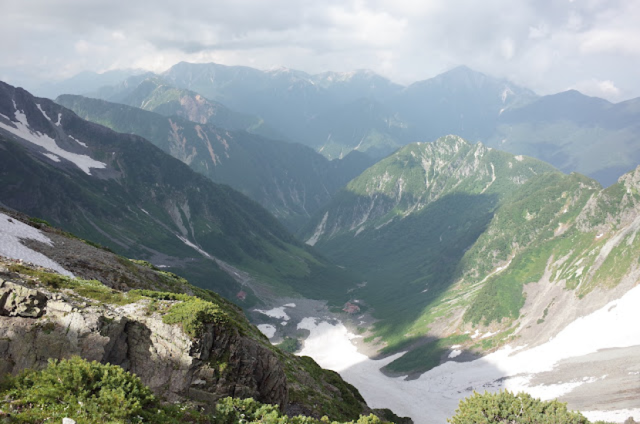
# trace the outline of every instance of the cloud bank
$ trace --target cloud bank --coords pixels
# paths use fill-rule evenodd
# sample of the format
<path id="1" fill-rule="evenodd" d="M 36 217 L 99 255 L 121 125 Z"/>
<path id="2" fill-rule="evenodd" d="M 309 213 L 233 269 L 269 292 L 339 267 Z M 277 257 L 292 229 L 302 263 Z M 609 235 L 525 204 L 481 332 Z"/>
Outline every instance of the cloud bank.
<path id="1" fill-rule="evenodd" d="M 460 0 L 453 4 L 444 0 L 417 2 L 413 0 L 328 0 L 324 2 L 305 0 L 192 0 L 188 1 L 72 0 L 3 0 L 0 34 L 6 42 L 1 45 L 0 78 L 12 83 L 29 83 L 66 78 L 84 70 L 102 71 L 120 68 L 141 68 L 159 72 L 180 61 L 213 62 L 231 65 L 244 65 L 265 69 L 281 66 L 317 73 L 330 70 L 343 71 L 367 68 L 404 85 L 428 78 L 461 64 L 497 77 L 504 77 L 544 94 L 575 88 L 616 101 L 640 95 L 640 83 L 634 73 L 640 66 L 640 4 L 634 0 L 531 0 L 514 2 L 507 0 Z"/>

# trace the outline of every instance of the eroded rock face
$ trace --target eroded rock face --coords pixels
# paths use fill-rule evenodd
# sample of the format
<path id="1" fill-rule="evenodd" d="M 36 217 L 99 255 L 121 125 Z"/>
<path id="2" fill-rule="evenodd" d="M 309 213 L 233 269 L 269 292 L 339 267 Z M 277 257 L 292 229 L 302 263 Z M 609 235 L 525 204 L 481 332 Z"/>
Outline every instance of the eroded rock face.
<path id="1" fill-rule="evenodd" d="M 0 286 L 0 374 L 9 373 L 15 374 L 27 368 L 38 369 L 44 368 L 50 358 L 67 358 L 77 354 L 85 359 L 118 365 L 134 373 L 159 396 L 169 401 L 181 400 L 187 398 L 209 404 L 225 396 L 251 397 L 262 402 L 286 406 L 288 399 L 286 376 L 281 364 L 273 352 L 254 340 L 243 336 L 233 327 L 210 324 L 202 339 L 193 340 L 186 335 L 179 326 L 164 324 L 159 314 L 148 312 L 146 300 L 119 307 L 99 304 L 86 306 L 85 302 L 74 300 L 70 293 L 54 293 L 32 289 L 15 282 L 4 281 Z"/>
<path id="2" fill-rule="evenodd" d="M 0 315 L 7 316 L 15 316 L 33 318 L 37 318 L 43 315 L 45 309 L 47 297 L 37 290 L 31 289 L 6 281 L 0 279 Z"/>

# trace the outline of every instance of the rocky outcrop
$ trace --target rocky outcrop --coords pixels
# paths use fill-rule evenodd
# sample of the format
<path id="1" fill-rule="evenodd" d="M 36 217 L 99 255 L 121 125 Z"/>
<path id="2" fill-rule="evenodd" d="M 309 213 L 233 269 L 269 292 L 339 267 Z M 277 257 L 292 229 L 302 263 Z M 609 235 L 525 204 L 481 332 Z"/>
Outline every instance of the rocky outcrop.
<path id="1" fill-rule="evenodd" d="M 46 304 L 47 297 L 40 292 L 0 279 L 0 315 L 7 316 L 14 316 L 30 318 L 37 318 L 43 315 Z"/>
<path id="2" fill-rule="evenodd" d="M 91 360 L 118 365 L 134 373 L 159 396 L 169 401 L 182 400 L 186 398 L 210 405 L 220 398 L 230 396 L 246 398 L 251 397 L 262 402 L 286 406 L 288 399 L 286 375 L 276 354 L 255 340 L 244 336 L 235 327 L 209 324 L 202 337 L 194 340 L 184 333 L 181 326 L 164 324 L 160 314 L 151 312 L 148 299 L 121 306 L 88 302 L 67 289 L 59 292 L 30 288 L 28 281 L 1 281 L 0 290 L 0 374 L 17 373 L 27 368 L 40 369 L 46 366 L 48 358 L 68 358 L 75 355 Z"/>

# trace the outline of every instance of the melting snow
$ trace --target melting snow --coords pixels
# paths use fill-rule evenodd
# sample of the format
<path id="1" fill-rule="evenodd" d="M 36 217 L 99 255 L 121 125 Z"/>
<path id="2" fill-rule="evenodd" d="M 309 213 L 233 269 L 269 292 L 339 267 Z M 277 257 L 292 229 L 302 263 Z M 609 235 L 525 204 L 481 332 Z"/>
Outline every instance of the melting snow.
<path id="1" fill-rule="evenodd" d="M 318 318 L 305 318 L 298 325 L 298 329 L 308 329 L 310 333 L 300 354 L 313 357 L 321 366 L 340 372 L 345 380 L 356 386 L 372 408 L 390 407 L 397 414 L 411 416 L 417 424 L 429 422 L 444 422 L 455 413 L 459 400 L 476 391 L 508 389 L 512 391 L 524 391 L 546 400 L 565 395 L 577 387 L 602 379 L 591 377 L 585 380 L 546 385 L 532 386 L 530 382 L 535 374 L 552 370 L 555 364 L 564 359 L 583 356 L 605 348 L 626 347 L 640 345 L 640 326 L 620 324 L 640 322 L 640 284 L 628 292 L 620 299 L 612 302 L 591 314 L 574 321 L 549 342 L 528 350 L 518 347 L 507 346 L 489 355 L 471 362 L 447 362 L 431 370 L 415 380 L 405 381 L 403 377 L 393 378 L 387 377 L 380 372 L 380 368 L 400 357 L 402 353 L 375 362 L 359 352 L 351 342 L 354 337 L 341 322 L 335 325 L 325 322 L 318 322 Z M 608 421 L 621 421 L 630 416 L 640 419 L 640 409 L 620 411 L 584 411 L 590 419 L 604 419 Z M 477 330 L 473 336 L 477 337 L 481 334 Z"/>
<path id="2" fill-rule="evenodd" d="M 12 122 L 15 127 L 0 122 L 0 127 L 25 140 L 44 148 L 49 152 L 65 159 L 73 163 L 88 175 L 91 175 L 90 169 L 93 168 L 99 169 L 106 168 L 106 164 L 102 162 L 97 161 L 86 155 L 81 155 L 64 150 L 57 145 L 54 139 L 46 135 L 30 129 L 26 115 L 21 111 L 16 108 L 15 113 L 15 117 L 18 122 Z"/>
<path id="3" fill-rule="evenodd" d="M 57 156 L 57 155 L 50 153 L 43 153 L 43 155 L 47 157 L 56 162 L 61 162 L 60 157 Z"/>
<path id="4" fill-rule="evenodd" d="M 328 212 L 325 212 L 325 213 L 321 222 L 316 229 L 314 233 L 305 243 L 311 246 L 314 246 L 318 241 L 320 237 L 324 232 L 328 217 Z"/>
<path id="5" fill-rule="evenodd" d="M 82 146 L 86 148 L 89 146 L 85 143 L 80 141 L 72 136 L 69 135 L 68 137 L 73 140 L 75 141 Z"/>
<path id="6" fill-rule="evenodd" d="M 254 311 L 258 312 L 273 318 L 284 319 L 282 320 L 287 321 L 291 318 L 286 314 L 285 309 L 287 307 L 295 307 L 295 304 L 291 303 L 289 304 L 283 305 L 282 307 L 274 308 L 270 310 L 263 310 L 255 309 Z"/>
<path id="7" fill-rule="evenodd" d="M 257 326 L 260 331 L 266 336 L 270 339 L 274 336 L 276 332 L 276 328 L 272 325 L 268 324 L 261 324 Z"/>
<path id="8" fill-rule="evenodd" d="M 462 352 L 463 351 L 459 350 L 456 349 L 449 353 L 448 358 L 454 358 L 460 355 Z"/>
<path id="9" fill-rule="evenodd" d="M 47 120 L 51 121 L 51 120 L 44 110 L 42 109 L 40 104 L 36 104 L 37 107 Z"/>
<path id="10" fill-rule="evenodd" d="M 212 258 L 208 253 L 197 246 L 184 237 L 181 236 L 176 234 L 176 238 L 177 237 L 186 245 L 192 248 L 197 251 L 204 256 L 208 258 Z"/>
<path id="11" fill-rule="evenodd" d="M 32 263 L 40 266 L 54 270 L 59 273 L 64 275 L 73 277 L 72 273 L 66 270 L 60 265 L 44 255 L 25 246 L 19 241 L 22 239 L 29 239 L 38 241 L 46 244 L 52 246 L 52 241 L 38 230 L 8 216 L 4 214 L 0 213 L 0 256 Z"/>
<path id="12" fill-rule="evenodd" d="M 317 318 L 307 317 L 297 324 L 297 329 L 304 329 L 309 330 L 311 334 L 304 342 L 304 347 L 298 354 L 302 356 L 312 356 L 322 367 L 337 371 L 345 371 L 357 364 L 366 361 L 370 361 L 368 357 L 358 352 L 357 349 L 351 342 L 355 335 L 348 332 L 347 328 L 341 323 L 334 325 L 324 321 L 318 323 Z M 383 375 L 376 370 L 381 376 Z M 378 386 L 382 388 L 385 386 Z"/>

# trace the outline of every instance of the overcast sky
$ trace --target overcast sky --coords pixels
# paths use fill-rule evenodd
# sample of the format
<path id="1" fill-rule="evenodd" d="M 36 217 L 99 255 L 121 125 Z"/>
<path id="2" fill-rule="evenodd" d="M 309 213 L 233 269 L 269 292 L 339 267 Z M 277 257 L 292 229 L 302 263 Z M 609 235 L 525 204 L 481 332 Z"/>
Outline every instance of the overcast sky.
<path id="1" fill-rule="evenodd" d="M 487 74 L 508 79 L 544 95 L 575 87 L 584 93 L 617 101 L 640 96 L 640 1 L 636 0 L 330 0 L 40 0 L 0 0 L 0 79 L 29 88 L 38 81 L 67 78 L 83 70 L 102 71 L 119 68 L 140 68 L 160 72 L 181 61 L 244 65 L 265 69 L 283 66 L 313 73 L 368 68 L 403 85 L 425 79 L 462 64 Z"/>

